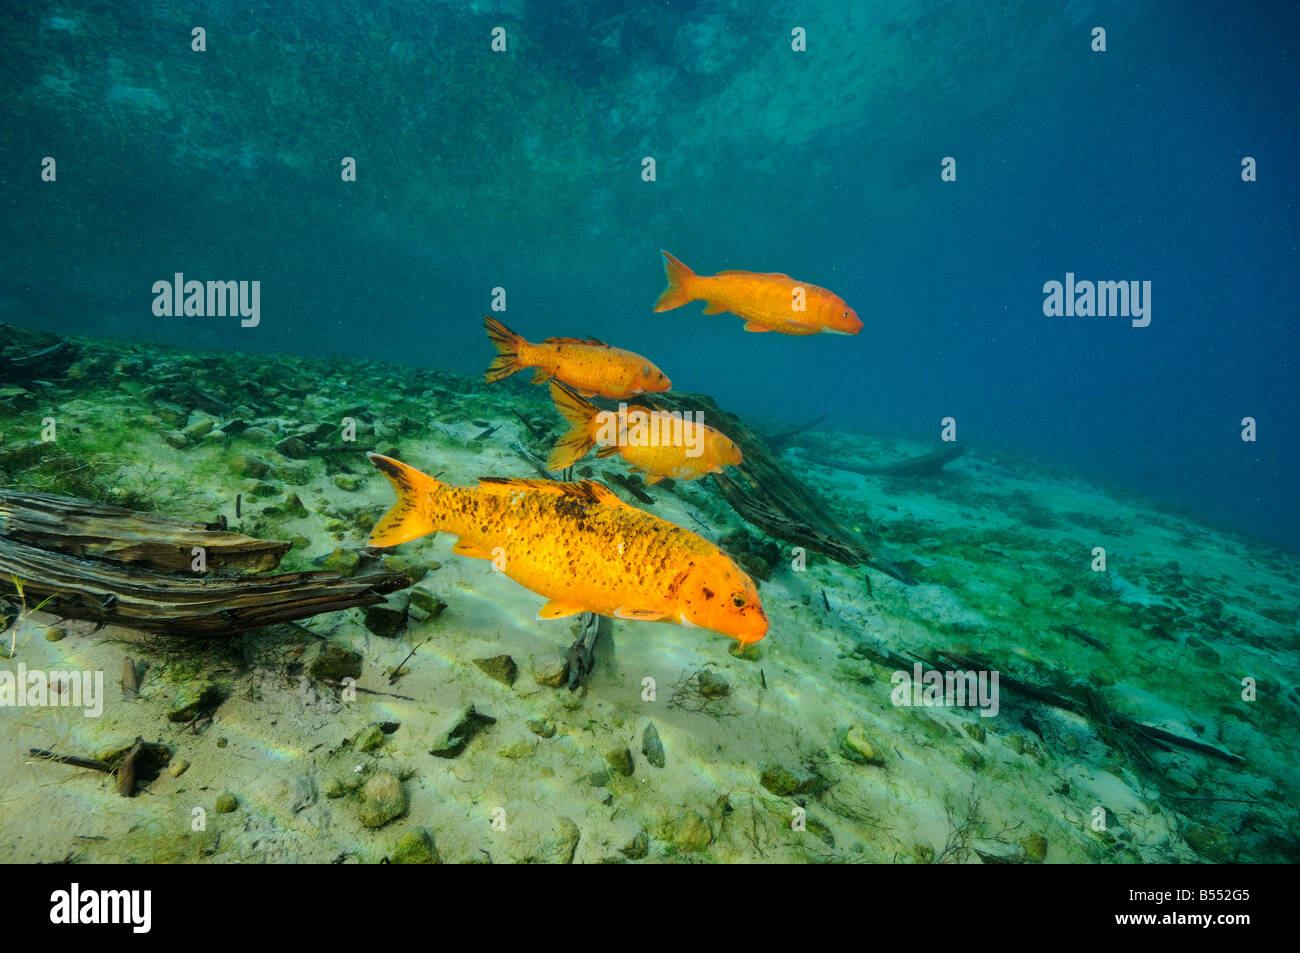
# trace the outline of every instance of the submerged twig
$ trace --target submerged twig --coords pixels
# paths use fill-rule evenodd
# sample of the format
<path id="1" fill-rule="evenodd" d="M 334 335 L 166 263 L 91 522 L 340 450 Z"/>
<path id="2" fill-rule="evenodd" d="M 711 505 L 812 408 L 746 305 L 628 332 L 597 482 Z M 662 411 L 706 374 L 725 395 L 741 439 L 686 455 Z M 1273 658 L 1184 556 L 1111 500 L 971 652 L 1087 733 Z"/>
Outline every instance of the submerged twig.
<path id="1" fill-rule="evenodd" d="M 29 756 L 40 759 L 103 772 L 111 774 L 114 769 L 110 765 L 102 761 L 61 754 L 44 749 L 29 748 Z"/>
<path id="2" fill-rule="evenodd" d="M 390 672 L 388 679 L 389 684 L 393 686 L 403 673 L 402 670 L 405 665 L 422 645 L 428 642 L 430 637 L 413 647 L 406 657 L 396 666 Z"/>

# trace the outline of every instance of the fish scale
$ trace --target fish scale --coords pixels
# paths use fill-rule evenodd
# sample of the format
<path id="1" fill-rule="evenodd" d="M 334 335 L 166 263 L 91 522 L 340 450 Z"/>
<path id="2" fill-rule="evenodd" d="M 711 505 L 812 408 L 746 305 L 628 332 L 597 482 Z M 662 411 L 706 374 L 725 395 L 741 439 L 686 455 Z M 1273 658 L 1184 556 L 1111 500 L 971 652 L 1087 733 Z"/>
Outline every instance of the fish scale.
<path id="1" fill-rule="evenodd" d="M 695 545 L 696 535 L 631 508 L 614 509 L 594 504 L 571 505 L 572 497 L 522 492 L 506 495 L 479 492 L 472 494 L 471 511 L 467 515 L 449 511 L 444 516 L 446 530 L 489 554 L 498 547 L 505 551 L 505 574 L 531 589 L 551 579 L 557 566 L 564 567 L 568 579 L 560 578 L 558 589 L 565 594 L 581 594 L 593 583 L 607 591 L 617 591 L 617 598 L 588 603 L 590 611 L 611 615 L 621 605 L 649 606 L 669 594 L 658 581 L 666 575 L 673 576 L 688 568 L 694 556 L 706 554 L 708 548 Z M 511 506 L 515 498 L 521 505 Z"/>

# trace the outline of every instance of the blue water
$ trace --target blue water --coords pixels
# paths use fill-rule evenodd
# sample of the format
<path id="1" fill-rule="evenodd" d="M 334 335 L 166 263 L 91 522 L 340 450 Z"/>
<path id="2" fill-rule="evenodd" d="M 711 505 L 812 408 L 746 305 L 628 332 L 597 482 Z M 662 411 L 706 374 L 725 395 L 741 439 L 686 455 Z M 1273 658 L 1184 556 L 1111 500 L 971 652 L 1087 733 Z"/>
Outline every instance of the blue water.
<path id="1" fill-rule="evenodd" d="M 480 328 L 495 286 L 508 290 L 507 323 L 528 337 L 590 334 L 650 356 L 681 390 L 707 392 L 741 415 L 794 422 L 827 413 L 832 424 L 863 432 L 934 439 L 944 417 L 956 418 L 958 440 L 1076 467 L 1291 549 L 1300 548 L 1296 376 L 1298 19 L 1295 4 L 995 4 L 986 9 L 925 3 L 674 3 L 558 4 L 507 0 L 469 4 L 171 3 L 146 13 L 99 2 L 0 10 L 0 199 L 7 235 L 0 247 L 0 320 L 41 329 L 206 348 L 372 358 L 478 374 L 493 353 Z M 860 337 L 749 335 L 732 315 L 699 316 L 700 304 L 654 316 L 649 308 L 663 287 L 660 247 L 706 274 L 729 268 L 784 272 L 839 292 L 866 322 Z M 262 281 L 262 324 L 247 330 L 228 318 L 155 318 L 150 287 L 180 271 L 193 278 Z M 1044 316 L 1042 285 L 1070 272 L 1082 279 L 1151 281 L 1152 324 L 1138 329 L 1122 318 Z M 340 181 L 340 157 L 358 159 L 357 182 Z M 57 182 L 40 181 L 41 157 L 57 158 Z M 1258 160 L 1258 182 L 1241 181 L 1242 157 Z M 791 52 L 792 27 L 807 29 L 808 51 Z M 189 49 L 194 25 L 207 29 L 207 52 Z M 507 51 L 490 51 L 492 27 L 506 28 Z M 1093 26 L 1107 29 L 1106 52 L 1089 49 Z M 956 159 L 957 181 L 940 181 L 942 157 Z M 1258 441 L 1241 440 L 1241 419 L 1256 418 Z M 657 181 L 641 180 L 644 156 L 656 158 Z"/>

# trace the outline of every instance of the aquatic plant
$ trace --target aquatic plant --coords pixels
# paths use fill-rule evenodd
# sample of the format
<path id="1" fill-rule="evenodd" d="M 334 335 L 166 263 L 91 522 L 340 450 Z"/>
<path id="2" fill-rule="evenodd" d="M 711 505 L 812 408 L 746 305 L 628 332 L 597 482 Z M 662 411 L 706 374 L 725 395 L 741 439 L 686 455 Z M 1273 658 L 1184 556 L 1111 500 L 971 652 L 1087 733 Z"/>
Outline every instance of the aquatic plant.
<path id="1" fill-rule="evenodd" d="M 16 575 L 10 575 L 8 580 L 12 588 L 12 595 L 0 594 L 0 622 L 4 623 L 0 630 L 0 640 L 7 632 L 9 636 L 8 658 L 13 658 L 15 654 L 19 628 L 31 621 L 31 617 L 42 610 L 55 599 L 56 594 L 51 594 L 36 605 L 28 606 L 25 592 L 24 581 Z M 45 629 L 49 627 L 32 623 L 36 627 Z"/>

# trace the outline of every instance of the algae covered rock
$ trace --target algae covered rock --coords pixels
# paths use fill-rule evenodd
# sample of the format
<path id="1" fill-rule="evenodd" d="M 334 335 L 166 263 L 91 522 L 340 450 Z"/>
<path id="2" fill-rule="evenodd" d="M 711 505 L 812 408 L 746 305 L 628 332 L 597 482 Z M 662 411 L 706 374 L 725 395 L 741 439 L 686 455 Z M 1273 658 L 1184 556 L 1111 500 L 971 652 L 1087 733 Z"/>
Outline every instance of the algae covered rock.
<path id="1" fill-rule="evenodd" d="M 499 655 L 491 657 L 475 659 L 474 663 L 491 678 L 508 686 L 512 686 L 517 674 L 517 665 L 510 655 Z"/>
<path id="2" fill-rule="evenodd" d="M 233 793 L 225 792 L 218 796 L 215 807 L 217 813 L 225 814 L 232 813 L 237 809 L 238 801 L 236 797 Z"/>
<path id="3" fill-rule="evenodd" d="M 1033 832 L 1023 838 L 1019 842 L 1024 851 L 1027 860 L 1032 863 L 1042 863 L 1046 856 L 1048 847 L 1048 843 L 1045 837 L 1039 833 Z"/>
<path id="4" fill-rule="evenodd" d="M 534 680 L 539 684 L 550 687 L 561 687 L 567 684 L 569 677 L 569 665 L 567 659 L 559 656 L 549 656 L 535 662 L 534 671 Z"/>
<path id="5" fill-rule="evenodd" d="M 391 852 L 390 861 L 394 864 L 438 864 L 442 863 L 431 834 L 422 828 L 404 833 Z"/>
<path id="6" fill-rule="evenodd" d="M 416 610 L 427 619 L 437 618 L 448 606 L 443 600 L 424 590 L 418 589 L 412 589 L 409 593 L 409 605 L 410 609 Z"/>
<path id="7" fill-rule="evenodd" d="M 313 678 L 337 682 L 347 678 L 358 678 L 362 670 L 362 657 L 360 653 L 336 643 L 325 643 L 320 649 L 308 667 L 308 673 Z"/>
<path id="8" fill-rule="evenodd" d="M 971 847 L 983 863 L 1000 865 L 1013 864 L 1023 864 L 1027 859 L 1025 849 L 1019 845 L 996 840 L 981 840 L 973 843 Z"/>
<path id="9" fill-rule="evenodd" d="M 701 696 L 712 699 L 724 697 L 730 693 L 731 689 L 728 682 L 708 669 L 701 669 L 696 676 L 696 689 Z"/>
<path id="10" fill-rule="evenodd" d="M 770 763 L 764 768 L 760 778 L 761 785 L 770 792 L 779 796 L 786 796 L 796 794 L 813 794 L 823 789 L 827 782 L 820 775 L 800 769 L 793 769 L 778 763 Z"/>
<path id="11" fill-rule="evenodd" d="M 285 457 L 301 460 L 310 457 L 310 448 L 301 440 L 296 437 L 290 437 L 275 443 L 275 449 Z"/>
<path id="12" fill-rule="evenodd" d="M 643 732 L 642 745 L 642 753 L 650 764 L 657 768 L 665 768 L 666 758 L 663 744 L 653 723 L 649 723 Z"/>
<path id="13" fill-rule="evenodd" d="M 407 625 L 410 599 L 409 594 L 399 591 L 388 596 L 384 603 L 367 607 L 362 611 L 365 627 L 375 635 L 386 638 L 394 638 L 400 635 Z"/>
<path id="14" fill-rule="evenodd" d="M 167 716 L 171 722 L 189 722 L 201 711 L 219 702 L 222 694 L 218 684 L 207 679 L 191 679 L 180 686 L 173 700 Z"/>
<path id="15" fill-rule="evenodd" d="M 359 810 L 359 819 L 364 826 L 371 828 L 379 828 L 404 814 L 408 806 L 407 795 L 396 775 L 388 771 L 378 771 L 362 786 Z"/>
<path id="16" fill-rule="evenodd" d="M 528 720 L 527 726 L 533 733 L 542 738 L 552 738 L 556 733 L 556 726 L 551 720 L 543 717 L 535 717 Z"/>
<path id="17" fill-rule="evenodd" d="M 847 759 L 858 764 L 866 764 L 879 765 L 884 763 L 883 758 L 877 747 L 868 737 L 861 727 L 856 725 L 849 728 L 841 738 L 840 747 L 841 754 Z"/>
<path id="18" fill-rule="evenodd" d="M 211 432 L 215 424 L 214 419 L 207 417 L 200 417 L 193 422 L 187 425 L 182 431 L 184 435 L 192 440 L 203 436 Z"/>
<path id="19" fill-rule="evenodd" d="M 564 864 L 569 864 L 573 861 L 580 838 L 580 831 L 577 825 L 567 817 L 560 817 L 557 822 L 555 835 L 548 846 L 552 846 L 553 854 L 549 861 Z"/>
<path id="20" fill-rule="evenodd" d="M 322 562 L 323 568 L 339 572 L 346 576 L 352 576 L 356 571 L 360 563 L 359 553 L 339 547 L 328 554 Z"/>
<path id="21" fill-rule="evenodd" d="M 631 753 L 626 746 L 606 752 L 605 760 L 615 772 L 625 777 L 631 777 L 634 772 L 634 762 Z"/>
<path id="22" fill-rule="evenodd" d="M 495 718 L 477 712 L 474 705 L 470 704 L 444 719 L 441 730 L 437 732 L 430 753 L 436 756 L 449 759 L 458 756 L 475 736 L 496 722 Z"/>
<path id="23" fill-rule="evenodd" d="M 647 832 L 643 830 L 638 833 L 625 845 L 618 851 L 629 860 L 639 860 L 644 858 L 648 855 L 649 839 Z"/>
<path id="24" fill-rule="evenodd" d="M 239 455 L 230 460 L 229 468 L 232 473 L 250 478 L 259 479 L 267 475 L 270 470 L 270 464 L 258 458 L 246 455 Z"/>
<path id="25" fill-rule="evenodd" d="M 687 811 L 677 819 L 672 830 L 672 841 L 680 850 L 688 852 L 698 852 L 708 847 L 713 842 L 713 830 L 707 819 L 696 811 Z"/>

